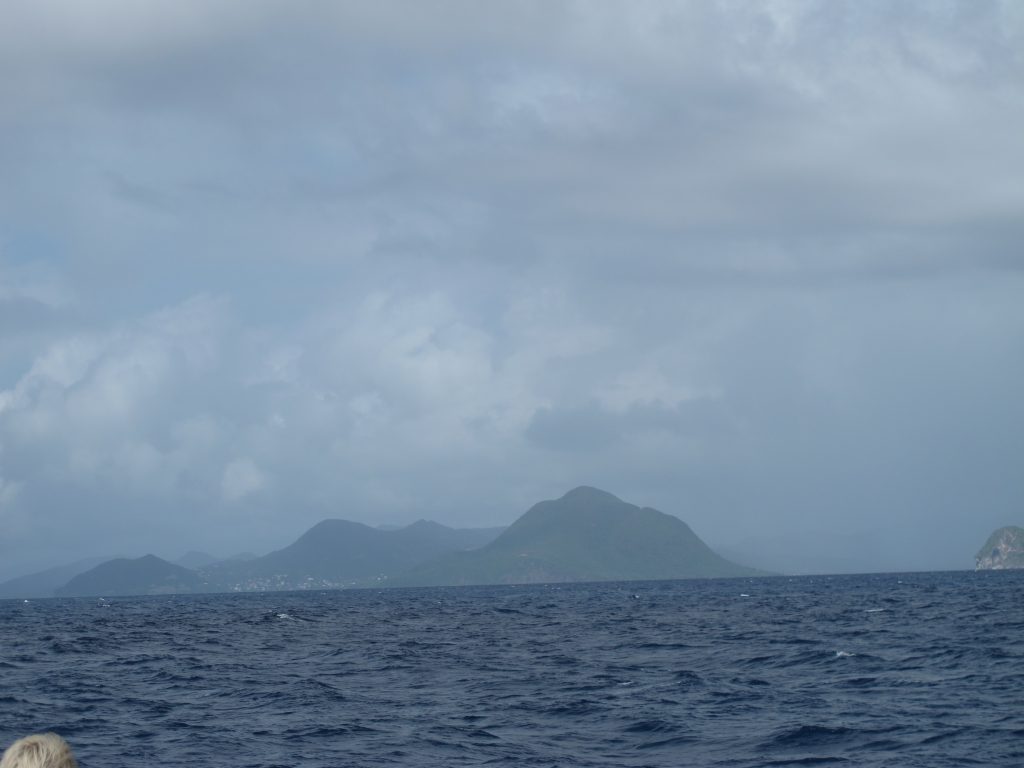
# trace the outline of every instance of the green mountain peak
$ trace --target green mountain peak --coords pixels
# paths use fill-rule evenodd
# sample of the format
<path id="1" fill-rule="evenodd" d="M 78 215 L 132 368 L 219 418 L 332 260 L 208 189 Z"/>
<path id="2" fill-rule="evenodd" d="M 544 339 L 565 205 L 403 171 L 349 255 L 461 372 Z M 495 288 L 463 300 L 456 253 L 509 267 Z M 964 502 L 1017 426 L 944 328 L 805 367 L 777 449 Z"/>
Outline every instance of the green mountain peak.
<path id="1" fill-rule="evenodd" d="M 583 485 L 554 500 L 543 501 L 534 505 L 491 543 L 475 551 L 450 554 L 415 569 L 391 582 L 402 585 L 429 585 L 666 579 L 753 575 L 759 572 L 729 562 L 712 551 L 682 520 L 653 509 L 630 504 L 605 491 Z"/>

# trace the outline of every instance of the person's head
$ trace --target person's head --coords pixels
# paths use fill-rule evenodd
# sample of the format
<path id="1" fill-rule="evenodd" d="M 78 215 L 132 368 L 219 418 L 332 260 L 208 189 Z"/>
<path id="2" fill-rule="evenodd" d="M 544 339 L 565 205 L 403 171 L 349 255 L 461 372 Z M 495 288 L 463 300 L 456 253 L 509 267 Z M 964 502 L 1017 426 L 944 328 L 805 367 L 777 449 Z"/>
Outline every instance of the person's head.
<path id="1" fill-rule="evenodd" d="M 77 768 L 77 763 L 69 746 L 63 738 L 53 733 L 31 735 L 18 740 L 9 746 L 0 760 L 0 768 Z"/>

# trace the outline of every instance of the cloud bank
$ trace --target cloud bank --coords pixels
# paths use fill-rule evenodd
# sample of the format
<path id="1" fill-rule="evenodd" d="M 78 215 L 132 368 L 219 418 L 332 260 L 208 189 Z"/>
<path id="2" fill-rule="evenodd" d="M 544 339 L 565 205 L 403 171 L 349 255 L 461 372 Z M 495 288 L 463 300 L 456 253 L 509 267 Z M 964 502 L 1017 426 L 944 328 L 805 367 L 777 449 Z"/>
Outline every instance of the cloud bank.
<path id="1" fill-rule="evenodd" d="M 387 524 L 429 517 L 454 525 L 506 524 L 533 502 L 585 482 L 681 516 L 713 544 L 773 568 L 808 571 L 963 567 L 990 529 L 1021 517 L 1024 391 L 1024 140 L 1024 14 L 1016 2 L 884 3 L 434 3 L 71 3 L 11 3 L 0 37 L 0 325 L 0 577 L 89 554 L 273 548 L 327 515 Z"/>

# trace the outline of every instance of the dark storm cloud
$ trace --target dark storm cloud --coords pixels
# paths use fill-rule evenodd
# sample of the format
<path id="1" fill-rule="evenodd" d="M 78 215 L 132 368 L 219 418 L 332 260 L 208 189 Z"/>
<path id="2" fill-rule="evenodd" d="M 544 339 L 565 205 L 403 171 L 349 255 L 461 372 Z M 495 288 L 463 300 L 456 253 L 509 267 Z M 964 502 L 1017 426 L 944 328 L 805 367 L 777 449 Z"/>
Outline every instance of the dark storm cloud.
<path id="1" fill-rule="evenodd" d="M 1016 3 L 514 3 L 14 3 L 0 33 L 0 333 L 0 551 L 7 570 L 114 550 L 254 549 L 275 546 L 328 514 L 384 523 L 432 517 L 454 524 L 504 524 L 533 502 L 585 482 L 682 516 L 717 545 L 749 553 L 776 569 L 962 567 L 989 530 L 1018 516 L 1022 484 L 1012 465 L 1021 452 L 1024 318 L 1021 265 L 1024 92 L 1024 18 Z"/>

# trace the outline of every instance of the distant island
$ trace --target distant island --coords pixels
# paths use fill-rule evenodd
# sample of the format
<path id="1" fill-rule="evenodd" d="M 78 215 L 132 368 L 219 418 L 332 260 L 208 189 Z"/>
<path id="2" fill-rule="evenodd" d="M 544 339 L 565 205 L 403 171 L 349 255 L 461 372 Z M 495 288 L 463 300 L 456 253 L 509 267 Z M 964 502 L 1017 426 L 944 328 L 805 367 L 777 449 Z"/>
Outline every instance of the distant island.
<path id="1" fill-rule="evenodd" d="M 454 529 L 424 519 L 399 529 L 380 529 L 341 519 L 322 520 L 288 546 L 260 557 L 236 557 L 219 561 L 206 553 L 190 552 L 173 564 L 151 554 L 136 559 L 120 558 L 45 571 L 0 584 L 0 597 L 103 596 L 335 589 L 372 586 L 397 587 L 705 578 L 765 575 L 762 571 L 736 564 L 716 554 L 680 519 L 650 508 L 637 507 L 599 489 L 582 486 L 557 499 L 535 504 L 508 528 Z"/>
<path id="2" fill-rule="evenodd" d="M 1024 528 L 1013 526 L 1007 526 L 994 531 L 976 555 L 976 570 L 996 570 L 1024 568 Z"/>

